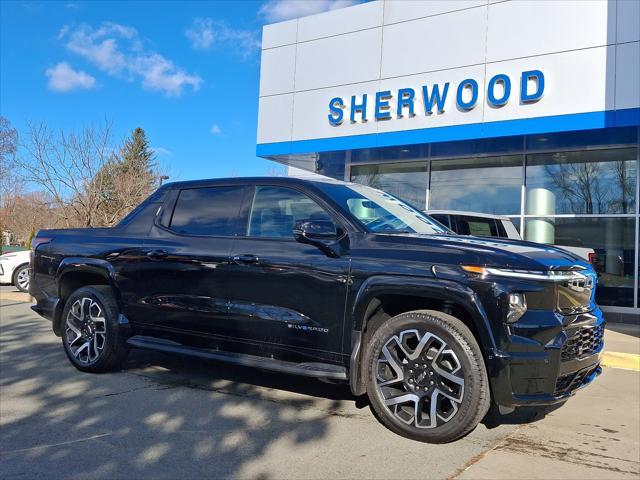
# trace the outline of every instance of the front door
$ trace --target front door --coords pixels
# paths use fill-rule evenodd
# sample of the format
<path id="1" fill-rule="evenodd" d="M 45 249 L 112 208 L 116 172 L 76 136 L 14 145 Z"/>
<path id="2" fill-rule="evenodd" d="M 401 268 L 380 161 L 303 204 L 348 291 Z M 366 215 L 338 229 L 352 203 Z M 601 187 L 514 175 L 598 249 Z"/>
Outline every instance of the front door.
<path id="1" fill-rule="evenodd" d="M 305 220 L 333 220 L 326 210 L 304 193 L 288 187 L 263 185 L 256 186 L 245 236 L 236 237 L 231 250 L 231 263 L 226 276 L 230 293 L 230 321 L 240 326 L 243 338 L 264 342 L 265 346 L 280 347 L 281 351 L 293 347 L 296 353 L 319 359 L 326 358 L 328 352 L 341 352 L 349 262 L 349 258 L 331 258 L 314 246 L 296 242 L 292 232 L 295 222 Z"/>

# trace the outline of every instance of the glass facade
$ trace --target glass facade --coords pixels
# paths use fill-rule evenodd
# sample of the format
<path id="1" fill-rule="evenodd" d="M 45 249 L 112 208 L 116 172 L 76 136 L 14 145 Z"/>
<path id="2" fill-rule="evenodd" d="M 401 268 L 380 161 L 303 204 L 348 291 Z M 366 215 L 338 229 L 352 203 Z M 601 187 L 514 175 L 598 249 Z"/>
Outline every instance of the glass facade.
<path id="1" fill-rule="evenodd" d="M 387 192 L 403 200 L 421 210 L 426 209 L 426 191 L 425 186 L 428 181 L 428 177 L 427 162 L 418 162 L 414 163 L 401 163 L 368 165 L 354 166 L 351 170 L 351 181 L 373 187 Z"/>
<path id="2" fill-rule="evenodd" d="M 640 222 L 638 200 L 640 169 L 637 127 L 586 132 L 575 132 L 450 143 L 354 151 L 345 163 L 347 179 L 385 190 L 418 207 L 430 210 L 459 210 L 506 215 L 510 218 L 524 239 L 564 247 L 583 257 L 591 259 L 598 273 L 598 302 L 604 306 L 626 309 L 631 312 L 638 308 L 640 266 L 638 258 Z"/>
<path id="3" fill-rule="evenodd" d="M 434 161 L 432 165 L 429 208 L 437 210 L 470 210 L 485 213 L 503 214 L 508 215 L 519 214 L 522 177 L 522 159 L 518 156 L 499 156 L 483 158 L 468 158 Z"/>

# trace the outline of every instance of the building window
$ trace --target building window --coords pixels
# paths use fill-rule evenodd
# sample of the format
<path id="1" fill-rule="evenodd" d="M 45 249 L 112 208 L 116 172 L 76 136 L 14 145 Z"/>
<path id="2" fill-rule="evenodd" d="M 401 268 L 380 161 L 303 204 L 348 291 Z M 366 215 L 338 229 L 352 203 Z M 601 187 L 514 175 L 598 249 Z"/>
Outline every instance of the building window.
<path id="1" fill-rule="evenodd" d="M 424 210 L 426 206 L 426 193 L 428 181 L 428 171 L 426 162 L 414 162 L 410 163 L 403 163 L 351 166 L 351 181 L 388 192 L 420 210 Z"/>
<path id="2" fill-rule="evenodd" d="M 429 199 L 429 209 L 436 210 L 465 210 L 486 213 L 513 215 L 520 215 L 520 200 L 521 194 L 523 157 L 519 155 L 479 158 L 470 158 L 447 160 L 436 160 L 432 161 L 431 187 Z"/>
<path id="3" fill-rule="evenodd" d="M 636 148 L 620 148 L 614 149 L 533 154 L 527 156 L 526 179 L 527 192 L 526 197 L 526 214 L 533 215 L 577 214 L 633 214 L 635 209 L 636 173 Z"/>
<path id="4" fill-rule="evenodd" d="M 635 219 L 615 217 L 579 217 L 573 218 L 527 217 L 525 224 L 525 238 L 529 240 L 563 247 L 586 260 L 590 258 L 598 274 L 598 282 L 596 300 L 600 305 L 633 307 L 635 259 Z"/>

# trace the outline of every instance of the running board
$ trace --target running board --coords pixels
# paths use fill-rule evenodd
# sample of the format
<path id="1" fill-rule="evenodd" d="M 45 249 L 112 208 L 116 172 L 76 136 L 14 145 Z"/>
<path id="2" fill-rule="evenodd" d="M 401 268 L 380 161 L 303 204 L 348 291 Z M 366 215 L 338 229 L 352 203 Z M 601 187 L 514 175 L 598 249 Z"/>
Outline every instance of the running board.
<path id="1" fill-rule="evenodd" d="M 216 351 L 200 348 L 186 346 L 178 343 L 146 336 L 134 336 L 127 340 L 128 344 L 133 347 L 186 355 L 213 360 L 221 361 L 234 364 L 285 373 L 318 378 L 325 378 L 339 380 L 348 380 L 346 368 L 331 364 L 316 362 L 295 363 L 258 356 L 220 351 Z"/>

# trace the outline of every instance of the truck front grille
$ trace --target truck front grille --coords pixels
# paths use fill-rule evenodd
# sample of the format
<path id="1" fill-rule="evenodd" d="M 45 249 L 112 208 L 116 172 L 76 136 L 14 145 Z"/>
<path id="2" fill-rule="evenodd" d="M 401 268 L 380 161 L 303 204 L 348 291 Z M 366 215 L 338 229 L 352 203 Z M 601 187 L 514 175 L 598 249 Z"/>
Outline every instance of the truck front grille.
<path id="1" fill-rule="evenodd" d="M 584 327 L 576 331 L 564 344 L 561 351 L 561 360 L 565 361 L 584 358 L 597 352 L 602 348 L 604 341 L 604 326 L 590 326 Z"/>

